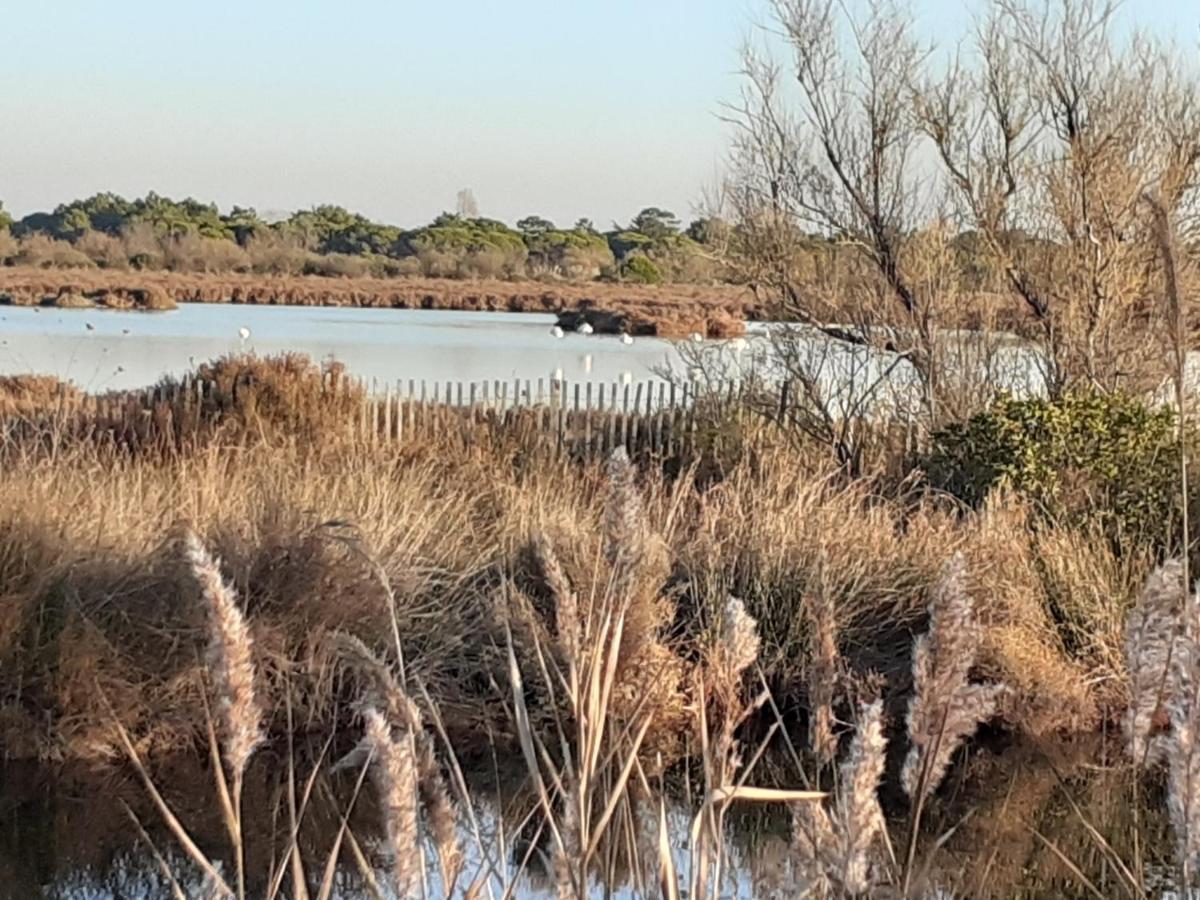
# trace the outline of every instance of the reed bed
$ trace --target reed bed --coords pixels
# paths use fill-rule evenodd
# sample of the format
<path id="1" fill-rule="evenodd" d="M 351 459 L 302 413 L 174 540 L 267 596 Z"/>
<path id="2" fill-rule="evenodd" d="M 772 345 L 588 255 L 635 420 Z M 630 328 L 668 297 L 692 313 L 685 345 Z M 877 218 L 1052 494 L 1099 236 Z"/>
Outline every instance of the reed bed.
<path id="1" fill-rule="evenodd" d="M 211 303 L 557 313 L 565 310 L 620 319 L 640 334 L 686 337 L 697 330 L 719 336 L 740 335 L 743 321 L 765 318 L 765 309 L 747 288 L 735 285 L 711 286 L 690 285 L 582 284 L 492 280 L 451 281 L 447 279 L 253 275 L 180 273 L 162 271 L 62 270 L 0 266 L 0 300 L 19 306 L 54 305 L 76 297 L 86 303 L 121 308 L 166 309 L 181 303 Z"/>
<path id="2" fill-rule="evenodd" d="M 350 777 L 378 797 L 398 894 L 495 889 L 515 872 L 473 848 L 472 802 L 459 759 L 519 758 L 527 786 L 525 816 L 560 896 L 580 896 L 619 873 L 641 888 L 717 896 L 729 875 L 729 820 L 748 806 L 775 806 L 795 816 L 789 862 L 817 895 L 860 894 L 884 887 L 913 895 L 931 886 L 923 854 L 940 843 L 945 789 L 972 761 L 977 729 L 1047 740 L 1093 733 L 1127 715 L 1142 756 L 1167 760 L 1176 831 L 1194 841 L 1191 751 L 1181 755 L 1196 709 L 1184 691 L 1195 656 L 1168 649 L 1190 634 L 1169 567 L 1150 577 L 1152 558 L 1116 553 L 1090 533 L 1048 525 L 1003 490 L 976 513 L 946 506 L 938 497 L 881 491 L 879 480 L 846 480 L 794 446 L 765 444 L 713 477 L 697 478 L 684 460 L 579 464 L 496 441 L 453 456 L 435 444 L 364 448 L 317 411 L 290 412 L 284 385 L 246 427 L 218 429 L 169 453 L 122 453 L 80 440 L 30 454 L 10 444 L 0 476 L 0 597 L 9 613 L 0 632 L 0 738 L 7 757 L 136 764 L 150 787 L 155 760 L 208 747 L 229 845 L 244 845 L 242 782 L 255 756 L 309 734 L 358 745 L 335 767 L 331 757 L 289 779 L 288 833 L 299 833 L 309 795 L 325 777 Z M 303 881 L 319 894 L 334 858 L 363 869 L 348 811 L 332 857 L 306 858 L 295 843 L 257 875 L 238 852 L 208 880 L 234 894 Z M 682 769 L 696 775 L 686 856 L 670 845 L 663 786 Z M 785 767 L 762 765 L 781 745 L 796 750 Z M 429 858 L 412 859 L 414 824 Z M 1188 878 L 1196 856 L 1179 851 Z"/>

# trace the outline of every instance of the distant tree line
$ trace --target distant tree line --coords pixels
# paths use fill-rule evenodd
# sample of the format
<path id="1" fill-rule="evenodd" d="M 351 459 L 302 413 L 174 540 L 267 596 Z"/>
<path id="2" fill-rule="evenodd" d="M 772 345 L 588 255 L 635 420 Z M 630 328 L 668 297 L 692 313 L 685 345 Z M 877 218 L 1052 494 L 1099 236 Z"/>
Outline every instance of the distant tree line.
<path id="1" fill-rule="evenodd" d="M 686 228 L 672 212 L 654 207 L 643 209 L 628 223 L 601 232 L 586 218 L 565 229 L 540 216 L 526 216 L 514 226 L 478 215 L 469 191 L 459 197 L 457 213 L 444 212 L 427 225 L 411 229 L 380 223 L 332 204 L 296 212 L 279 221 L 265 221 L 253 208 L 236 206 L 225 214 L 214 204 L 191 199 L 175 200 L 151 192 L 142 198 L 128 199 L 106 192 L 14 220 L 0 205 L 0 265 L 161 269 L 194 272 L 249 272 L 286 275 L 300 274 L 453 277 L 546 278 L 626 280 L 642 283 L 711 281 L 721 276 L 707 238 L 717 231 L 712 222 L 699 219 Z"/>

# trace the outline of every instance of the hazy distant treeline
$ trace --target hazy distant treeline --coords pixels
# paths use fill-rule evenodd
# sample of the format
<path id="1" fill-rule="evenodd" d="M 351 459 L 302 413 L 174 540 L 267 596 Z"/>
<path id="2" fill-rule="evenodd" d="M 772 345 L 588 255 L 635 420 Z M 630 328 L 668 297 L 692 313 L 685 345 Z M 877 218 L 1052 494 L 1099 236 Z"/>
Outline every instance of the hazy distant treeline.
<path id="1" fill-rule="evenodd" d="M 153 193 L 131 200 L 106 192 L 15 220 L 0 207 L 0 264 L 45 267 L 82 267 L 160 269 L 189 272 L 251 272 L 275 274 L 380 275 L 418 275 L 438 277 L 548 277 L 624 280 L 642 283 L 711 281 L 717 274 L 705 245 L 711 222 L 699 219 L 685 228 L 672 212 L 652 207 L 640 211 L 629 224 L 601 232 L 586 218 L 565 229 L 540 216 L 525 217 L 514 226 L 478 215 L 468 193 L 458 213 L 444 213 L 427 225 L 411 229 L 376 222 L 338 206 L 324 205 L 297 212 L 279 221 L 266 221 L 252 208 L 236 207 L 223 215 L 215 204 L 190 199 L 178 201 Z"/>

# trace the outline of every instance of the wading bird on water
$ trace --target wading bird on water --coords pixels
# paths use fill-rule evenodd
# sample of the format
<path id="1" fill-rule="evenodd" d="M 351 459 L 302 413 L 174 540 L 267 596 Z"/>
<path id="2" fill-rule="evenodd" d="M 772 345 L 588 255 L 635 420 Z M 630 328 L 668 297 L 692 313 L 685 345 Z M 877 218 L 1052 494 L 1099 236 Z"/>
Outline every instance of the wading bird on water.
<path id="1" fill-rule="evenodd" d="M 586 335 L 592 334 L 594 330 L 592 325 L 588 322 L 584 321 L 577 329 L 579 333 Z"/>
<path id="2" fill-rule="evenodd" d="M 556 325 L 551 328 L 551 335 L 556 338 L 564 338 L 564 331 L 560 326 Z"/>
<path id="3" fill-rule="evenodd" d="M 627 333 L 622 333 L 620 336 L 621 343 L 625 345 L 629 345 L 633 344 L 633 338 Z"/>

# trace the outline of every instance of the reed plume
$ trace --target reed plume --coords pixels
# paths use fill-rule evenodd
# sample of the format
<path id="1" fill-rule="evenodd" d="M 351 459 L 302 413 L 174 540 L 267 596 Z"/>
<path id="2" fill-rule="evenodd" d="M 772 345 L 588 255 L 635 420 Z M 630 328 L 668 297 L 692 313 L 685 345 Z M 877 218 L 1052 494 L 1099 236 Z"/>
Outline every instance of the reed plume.
<path id="1" fill-rule="evenodd" d="M 858 727 L 846 757 L 839 768 L 839 783 L 830 810 L 818 803 L 794 804 L 793 845 L 798 860 L 817 893 L 823 892 L 831 884 L 852 897 L 863 894 L 871 889 L 876 842 L 883 830 L 884 820 L 878 797 L 878 788 L 884 772 L 886 745 L 882 725 L 883 715 L 882 700 L 860 707 Z"/>
<path id="2" fill-rule="evenodd" d="M 605 503 L 604 522 L 604 542 L 606 558 L 613 570 L 614 583 L 618 596 L 641 564 L 646 549 L 646 539 L 650 531 L 644 503 L 636 482 L 636 473 L 625 449 L 619 446 L 611 453 L 607 462 L 607 476 L 608 490 Z"/>
<path id="3" fill-rule="evenodd" d="M 560 651 L 569 666 L 578 666 L 582 640 L 582 626 L 578 598 L 549 540 L 543 535 L 538 535 L 533 544 L 534 553 L 555 602 L 555 628 Z"/>
<path id="4" fill-rule="evenodd" d="M 839 675 L 836 620 L 831 598 L 823 591 L 819 597 L 810 599 L 809 606 L 812 635 L 811 658 L 808 681 L 808 691 L 810 711 L 809 734 L 810 748 L 821 764 L 832 762 L 837 752 L 837 740 L 834 730 L 833 704 Z"/>
<path id="5" fill-rule="evenodd" d="M 362 706 L 364 715 L 382 710 L 384 718 L 396 732 L 408 735 L 415 758 L 418 790 L 438 856 L 445 894 L 450 895 L 461 873 L 463 855 L 458 827 L 459 814 L 436 758 L 433 739 L 425 728 L 420 708 L 400 685 L 391 668 L 379 659 L 358 637 L 339 631 L 334 638 L 334 646 L 341 659 L 353 667 L 364 680 Z M 339 763 L 339 767 L 360 764 L 374 743 L 366 738 L 358 750 Z"/>
<path id="6" fill-rule="evenodd" d="M 939 785 L 954 753 L 963 740 L 994 714 L 1003 686 L 994 684 L 971 684 L 968 678 L 981 642 L 981 629 L 966 587 L 966 564 L 962 554 L 957 552 L 944 567 L 929 604 L 929 630 L 915 640 L 912 669 L 915 690 L 909 703 L 906 724 L 911 747 L 902 769 L 901 780 L 905 791 L 914 802 L 920 802 Z"/>
<path id="7" fill-rule="evenodd" d="M 394 878 L 398 897 L 405 898 L 418 896 L 421 880 L 421 856 L 418 831 L 417 780 L 411 741 L 405 732 L 396 740 L 385 716 L 375 709 L 365 711 L 365 739 L 371 753 L 372 769 L 382 808 L 385 828 L 394 857 Z"/>
<path id="8" fill-rule="evenodd" d="M 757 660 L 760 648 L 760 641 L 757 622 L 746 610 L 742 600 L 729 595 L 725 605 L 720 642 L 722 664 L 727 682 L 733 685 L 737 684 L 746 670 Z"/>
<path id="9" fill-rule="evenodd" d="M 1170 670 L 1165 703 L 1170 725 L 1169 735 L 1162 742 L 1167 762 L 1167 804 L 1177 844 L 1177 858 L 1181 871 L 1183 889 L 1192 887 L 1200 870 L 1200 755 L 1197 743 L 1200 736 L 1200 596 L 1193 592 L 1183 603 L 1181 628 L 1170 650 Z M 1169 578 L 1158 579 L 1156 586 L 1166 586 L 1159 594 L 1169 595 L 1173 585 Z"/>
<path id="10" fill-rule="evenodd" d="M 1178 560 L 1170 560 L 1157 568 L 1148 576 L 1136 602 L 1127 615 L 1124 650 L 1130 688 L 1130 702 L 1123 719 L 1127 750 L 1137 765 L 1153 765 L 1165 759 L 1169 743 L 1164 733 L 1168 718 L 1169 701 L 1174 693 L 1175 667 L 1171 663 L 1184 602 L 1183 564 Z"/>
<path id="11" fill-rule="evenodd" d="M 223 777 L 218 777 L 218 787 L 222 797 L 227 829 L 234 854 L 237 877 L 237 897 L 245 898 L 245 868 L 241 800 L 245 770 L 252 755 L 263 740 L 263 711 L 255 692 L 255 671 L 253 661 L 253 642 L 246 622 L 238 605 L 236 591 L 222 577 L 218 562 L 214 560 L 196 534 L 189 530 L 184 537 L 185 554 L 201 590 L 207 613 L 209 640 L 206 656 L 207 669 L 213 681 L 221 749 L 229 775 L 228 785 Z M 213 754 L 219 752 L 214 743 Z"/>
<path id="12" fill-rule="evenodd" d="M 214 684 L 217 713 L 225 760 L 235 779 L 239 779 L 252 755 L 263 740 L 263 712 L 254 688 L 253 642 L 246 622 L 238 605 L 236 590 L 222 578 L 219 566 L 193 531 L 185 535 L 185 553 L 195 578 L 200 586 L 207 612 L 209 635 L 206 663 Z"/>

